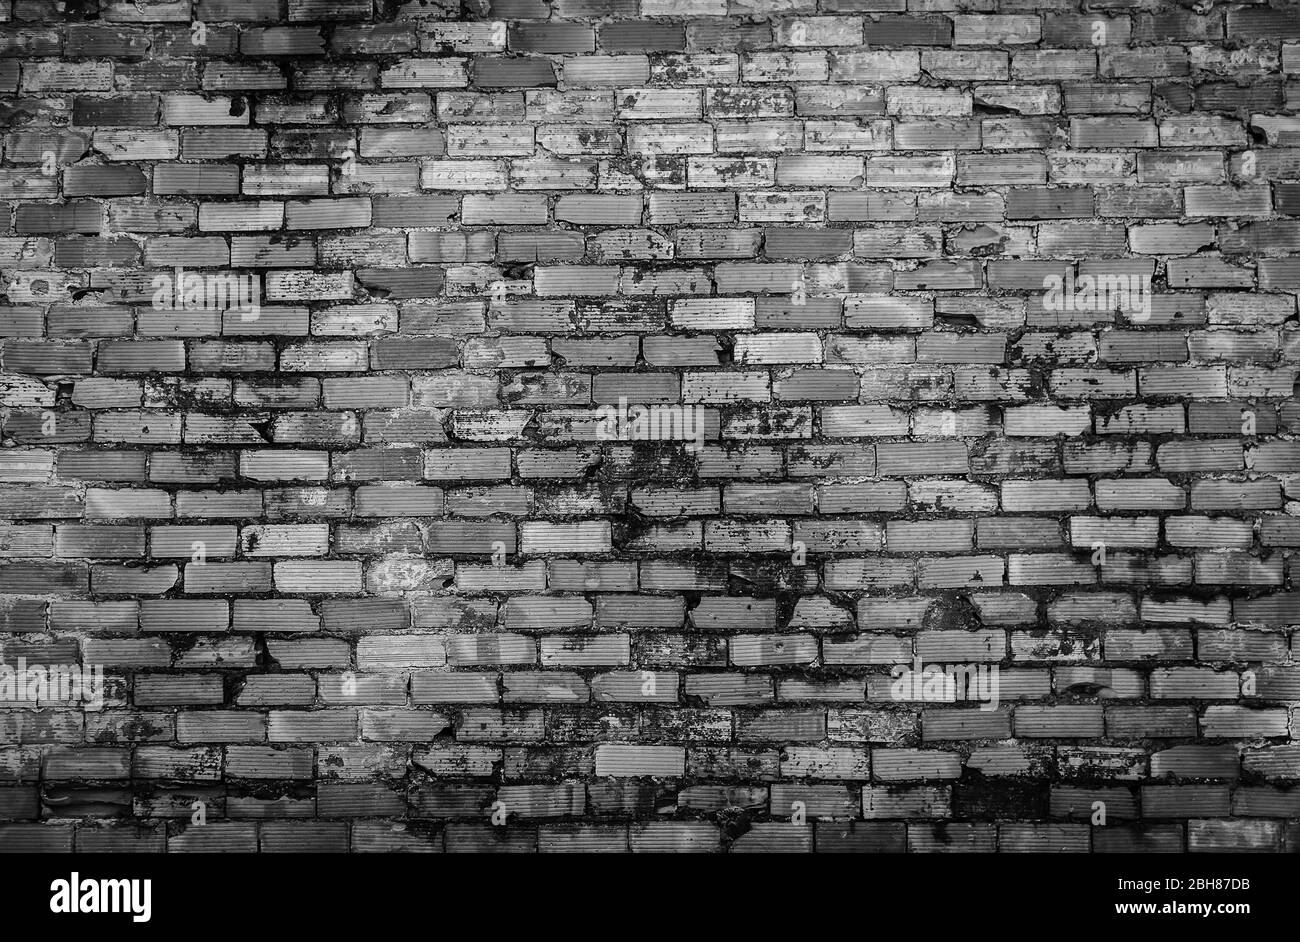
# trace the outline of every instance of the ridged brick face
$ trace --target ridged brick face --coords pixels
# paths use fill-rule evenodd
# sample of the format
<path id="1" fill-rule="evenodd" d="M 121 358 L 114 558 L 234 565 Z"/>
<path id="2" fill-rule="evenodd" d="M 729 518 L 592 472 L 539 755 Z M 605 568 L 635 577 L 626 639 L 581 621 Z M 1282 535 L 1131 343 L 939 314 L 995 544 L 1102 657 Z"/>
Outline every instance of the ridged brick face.
<path id="1" fill-rule="evenodd" d="M 0 849 L 564 851 L 1286 850 L 1300 848 L 1296 555 L 1300 534 L 1296 295 L 1300 280 L 1300 9 L 1265 4 L 977 0 L 501 0 L 488 6 L 359 0 L 0 0 L 2 360 L 0 482 Z M 74 682 L 41 686 L 38 667 Z"/>

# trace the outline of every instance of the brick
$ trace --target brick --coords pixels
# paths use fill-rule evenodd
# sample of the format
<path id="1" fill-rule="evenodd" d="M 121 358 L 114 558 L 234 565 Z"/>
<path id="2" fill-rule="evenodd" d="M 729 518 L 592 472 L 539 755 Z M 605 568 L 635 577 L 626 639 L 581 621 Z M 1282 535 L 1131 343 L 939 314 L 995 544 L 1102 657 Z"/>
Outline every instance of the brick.
<path id="1" fill-rule="evenodd" d="M 1220 14 L 1162 5 L 1096 12 L 969 3 L 957 11 L 885 0 L 687 0 L 500 0 L 460 12 L 430 4 L 396 20 L 363 0 L 200 0 L 204 49 L 174 8 L 107 5 L 98 18 L 41 24 L 21 2 L 0 34 L 0 86 L 15 102 L 3 142 L 0 349 L 0 655 L 102 663 L 112 675 L 106 710 L 6 711 L 0 840 L 37 850 L 576 852 L 1280 851 L 1294 844 L 1291 631 L 1300 614 L 1292 576 L 1296 313 L 1300 153 L 1288 77 L 1300 72 L 1295 11 L 1256 3 Z M 891 669 L 924 663 L 999 667 L 999 707 L 893 700 Z M 206 297 L 166 310 L 154 306 L 154 276 L 173 268 L 256 277 L 258 311 Z M 698 410 L 703 447 L 605 433 L 609 409 Z M 73 818 L 111 809 L 111 824 L 42 822 L 35 777 Z M 191 790 L 228 819 L 187 826 Z M 1057 305 L 1050 277 L 1104 288 Z M 1107 801 L 1111 823 L 1090 826 L 1092 801 Z M 494 800 L 510 810 L 505 826 L 485 821 Z"/>

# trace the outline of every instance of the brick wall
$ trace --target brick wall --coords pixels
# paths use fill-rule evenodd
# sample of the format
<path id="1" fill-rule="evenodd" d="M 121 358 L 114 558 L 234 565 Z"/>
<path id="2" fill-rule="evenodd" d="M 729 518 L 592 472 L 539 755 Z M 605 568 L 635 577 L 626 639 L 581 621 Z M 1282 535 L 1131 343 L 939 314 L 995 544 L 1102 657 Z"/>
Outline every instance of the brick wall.
<path id="1" fill-rule="evenodd" d="M 0 639 L 6 664 L 102 667 L 104 704 L 11 683 L 0 709 L 0 849 L 163 850 L 1284 850 L 1300 846 L 1296 589 L 1300 244 L 1300 9 L 1259 4 L 1013 0 L 496 0 L 487 8 L 389 0 L 0 0 L 2 358 L 0 362 Z M 644 442 L 609 410 L 677 422 Z M 951 697 L 930 666 L 975 678 Z"/>

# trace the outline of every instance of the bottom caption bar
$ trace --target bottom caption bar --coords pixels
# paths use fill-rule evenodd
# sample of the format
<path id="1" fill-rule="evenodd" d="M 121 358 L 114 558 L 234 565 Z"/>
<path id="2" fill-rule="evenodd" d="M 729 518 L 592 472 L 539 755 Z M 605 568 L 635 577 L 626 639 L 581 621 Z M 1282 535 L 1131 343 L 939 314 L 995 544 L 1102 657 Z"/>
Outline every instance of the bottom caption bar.
<path id="1" fill-rule="evenodd" d="M 968 855 L 909 856 L 872 854 L 800 857 L 795 867 L 761 857 L 727 858 L 657 854 L 626 856 L 618 873 L 584 855 L 567 856 L 561 868 L 527 857 L 375 855 L 330 856 L 293 854 L 283 860 L 248 855 L 109 856 L 9 856 L 9 910 L 28 922 L 132 932 L 192 927 L 196 915 L 262 929 L 346 931 L 373 925 L 382 900 L 442 901 L 468 913 L 481 904 L 493 905 L 493 923 L 514 921 L 530 932 L 529 920 L 540 918 L 530 904 L 553 907 L 570 895 L 579 893 L 584 920 L 607 908 L 613 916 L 648 902 L 652 893 L 665 905 L 673 898 L 693 910 L 707 902 L 733 929 L 735 917 L 766 921 L 820 906 L 900 912 L 966 907 L 994 919 L 1063 918 L 1083 927 L 1155 924 L 1177 929 L 1194 921 L 1226 930 L 1279 917 L 1289 908 L 1290 878 L 1274 857 L 1235 855 L 1118 855 L 1112 858 L 1031 854 L 999 857 L 986 865 Z M 221 892 L 226 903 L 213 909 L 211 892 Z"/>

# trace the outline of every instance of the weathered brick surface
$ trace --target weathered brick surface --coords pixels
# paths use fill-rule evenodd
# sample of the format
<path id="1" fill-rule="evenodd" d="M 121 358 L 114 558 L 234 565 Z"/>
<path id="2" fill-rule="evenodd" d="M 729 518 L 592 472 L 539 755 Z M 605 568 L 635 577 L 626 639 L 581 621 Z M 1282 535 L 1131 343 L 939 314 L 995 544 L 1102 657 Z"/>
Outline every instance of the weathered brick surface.
<path id="1" fill-rule="evenodd" d="M 102 665 L 104 708 L 66 699 L 0 702 L 0 849 L 98 851 L 1277 851 L 1300 847 L 1296 548 L 1299 544 L 1300 16 L 1287 4 L 741 0 L 288 0 L 149 3 L 0 0 L 0 281 L 0 650 L 6 663 Z M 696 441 L 609 440 L 599 409 L 620 403 L 699 410 Z M 949 701 L 894 682 L 913 661 L 997 672 L 996 702 Z M 258 308 L 206 291 L 193 303 L 157 286 L 179 267 L 194 275 L 255 276 Z M 1128 284 L 1138 299 L 1054 303 L 1052 285 Z"/>

